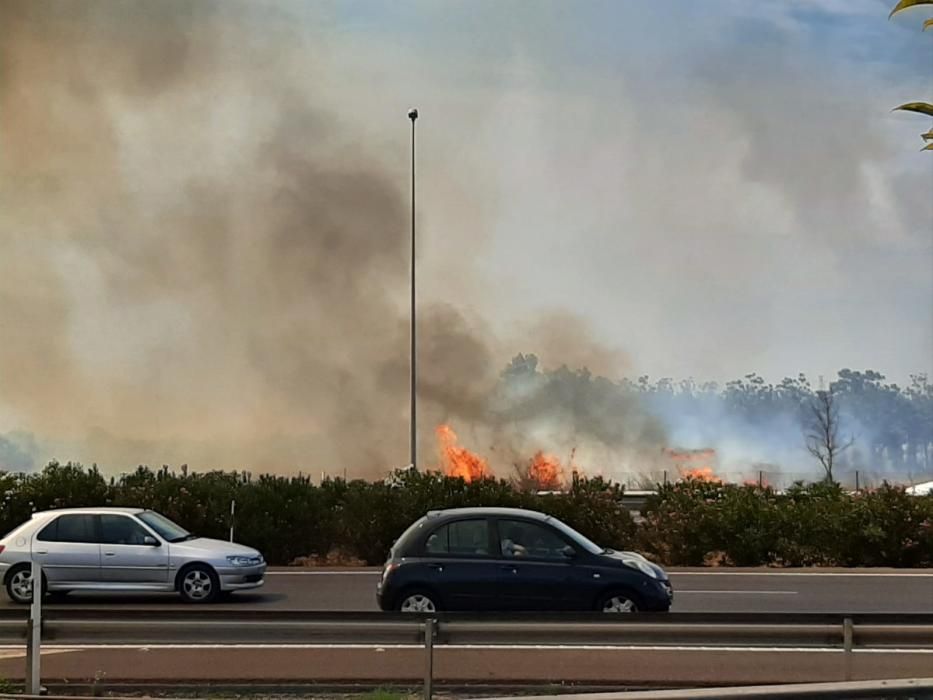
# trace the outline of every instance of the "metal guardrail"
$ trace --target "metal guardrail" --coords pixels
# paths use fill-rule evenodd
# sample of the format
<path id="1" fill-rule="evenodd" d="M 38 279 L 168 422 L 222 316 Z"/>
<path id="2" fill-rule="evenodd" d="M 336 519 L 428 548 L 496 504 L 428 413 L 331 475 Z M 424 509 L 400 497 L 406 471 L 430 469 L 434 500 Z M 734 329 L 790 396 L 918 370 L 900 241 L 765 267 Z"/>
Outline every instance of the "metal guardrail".
<path id="1" fill-rule="evenodd" d="M 847 700 L 859 698 L 924 700 L 933 698 L 933 678 L 916 679 L 846 682 L 692 689 L 684 690 L 641 691 L 615 693 L 572 694 L 547 696 L 523 696 L 519 698 L 494 698 L 488 700 L 732 700 Z"/>
<path id="2" fill-rule="evenodd" d="M 290 642 L 424 644 L 427 620 L 433 620 L 433 644 L 652 645 L 768 646 L 858 648 L 933 648 L 933 614 L 775 614 L 685 613 L 612 616 L 601 614 L 470 614 L 440 613 L 429 616 L 383 613 L 209 609 L 121 609 L 92 607 L 43 610 L 41 639 L 59 644 L 129 642 L 167 643 L 209 641 L 286 643 Z M 0 610 L 0 643 L 14 644 L 26 639 L 28 617 L 25 610 Z"/>

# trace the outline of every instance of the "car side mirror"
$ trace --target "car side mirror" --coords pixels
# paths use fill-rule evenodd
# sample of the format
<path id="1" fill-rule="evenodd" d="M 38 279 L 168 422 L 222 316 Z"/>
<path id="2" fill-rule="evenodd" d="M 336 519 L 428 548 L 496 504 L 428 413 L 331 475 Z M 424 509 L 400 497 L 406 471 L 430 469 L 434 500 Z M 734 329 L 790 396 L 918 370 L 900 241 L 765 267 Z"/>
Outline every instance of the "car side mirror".
<path id="1" fill-rule="evenodd" d="M 568 545 L 561 550 L 564 557 L 568 559 L 572 559 L 576 558 L 577 554 L 576 550 L 572 546 Z"/>
<path id="2" fill-rule="evenodd" d="M 153 537 L 149 536 L 145 536 L 143 539 L 143 544 L 148 546 L 159 547 L 162 545 L 158 540 Z"/>

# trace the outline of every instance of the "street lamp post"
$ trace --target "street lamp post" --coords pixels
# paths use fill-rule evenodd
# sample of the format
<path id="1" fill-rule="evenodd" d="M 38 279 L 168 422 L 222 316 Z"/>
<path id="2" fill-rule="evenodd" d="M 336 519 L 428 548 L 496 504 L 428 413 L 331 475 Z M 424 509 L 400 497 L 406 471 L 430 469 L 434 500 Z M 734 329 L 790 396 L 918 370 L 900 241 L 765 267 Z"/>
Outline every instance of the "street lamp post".
<path id="1" fill-rule="evenodd" d="M 410 461 L 412 469 L 417 470 L 417 455 L 416 368 L 416 267 L 415 254 L 416 250 L 415 225 L 415 123 L 418 117 L 418 110 L 414 108 L 408 111 L 408 116 L 411 121 L 411 227 L 410 295 Z"/>

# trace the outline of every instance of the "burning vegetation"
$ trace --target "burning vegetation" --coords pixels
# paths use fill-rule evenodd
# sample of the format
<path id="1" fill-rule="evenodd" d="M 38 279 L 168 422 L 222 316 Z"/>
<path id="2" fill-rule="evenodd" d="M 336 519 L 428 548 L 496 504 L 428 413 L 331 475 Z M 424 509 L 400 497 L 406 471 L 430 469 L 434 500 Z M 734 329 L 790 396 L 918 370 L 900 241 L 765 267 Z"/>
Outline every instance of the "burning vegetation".
<path id="1" fill-rule="evenodd" d="M 538 449 L 527 461 L 514 463 L 515 475 L 513 479 L 518 487 L 531 491 L 559 491 L 565 488 L 570 480 L 569 476 L 584 472 L 574 461 L 576 449 L 573 449 L 565 466 L 556 455 Z M 449 424 L 441 424 L 436 429 L 440 455 L 440 470 L 448 476 L 461 478 L 468 483 L 482 479 L 495 477 L 487 459 L 460 445 L 458 436 Z M 724 481 L 716 472 L 717 454 L 714 449 L 685 450 L 662 447 L 662 455 L 676 470 L 679 480 L 692 479 L 710 482 Z"/>
<path id="2" fill-rule="evenodd" d="M 467 483 L 486 478 L 494 478 L 487 460 L 459 444 L 458 436 L 450 425 L 442 424 L 436 428 L 441 461 L 441 470 L 447 475 L 464 479 Z M 516 484 L 525 490 L 542 491 L 560 491 L 565 485 L 567 471 L 578 471 L 573 464 L 573 451 L 566 470 L 558 457 L 540 450 L 523 464 L 515 464 Z"/>
<path id="3" fill-rule="evenodd" d="M 528 478 L 533 481 L 539 490 L 560 490 L 563 484 L 563 471 L 559 459 L 555 456 L 538 451 L 531 459 L 528 470 Z"/>
<path id="4" fill-rule="evenodd" d="M 683 450 L 664 448 L 663 453 L 673 464 L 678 474 L 681 479 L 692 479 L 711 482 L 724 481 L 716 475 L 717 454 L 714 449 Z"/>
<path id="5" fill-rule="evenodd" d="M 485 459 L 458 444 L 458 436 L 449 425 L 443 424 L 437 427 L 436 432 L 440 447 L 441 464 L 443 472 L 449 476 L 463 478 L 467 483 L 486 478 L 491 478 L 492 474 Z"/>

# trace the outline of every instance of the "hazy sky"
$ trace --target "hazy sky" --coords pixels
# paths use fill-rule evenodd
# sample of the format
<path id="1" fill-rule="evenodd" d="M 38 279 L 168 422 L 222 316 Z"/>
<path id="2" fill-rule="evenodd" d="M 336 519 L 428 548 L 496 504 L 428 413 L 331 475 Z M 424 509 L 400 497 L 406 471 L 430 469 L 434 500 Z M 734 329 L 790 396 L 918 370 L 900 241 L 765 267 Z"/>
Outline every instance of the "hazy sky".
<path id="1" fill-rule="evenodd" d="M 892 106 L 928 94 L 933 86 L 933 40 L 919 33 L 919 15 L 909 13 L 888 23 L 885 0 L 782 0 L 755 2 L 713 0 L 701 3 L 575 2 L 343 2 L 331 18 L 334 110 L 404 156 L 405 107 L 419 105 L 424 296 L 474 299 L 485 316 L 509 325 L 532 309 L 559 307 L 584 315 L 601 338 L 627 351 L 637 374 L 726 379 L 754 370 L 773 378 L 801 372 L 830 375 L 843 366 L 877 368 L 898 380 L 933 367 L 933 159 L 917 153 L 925 119 L 889 113 Z M 450 279 L 464 256 L 476 262 L 470 280 Z"/>
<path id="2" fill-rule="evenodd" d="M 365 432 L 378 447 L 352 456 L 404 463 L 407 400 L 406 323 L 409 108 L 418 106 L 419 275 L 426 330 L 422 363 L 429 421 L 472 412 L 489 381 L 518 351 L 608 374 L 727 380 L 755 371 L 774 381 L 789 375 L 832 376 L 839 368 L 875 369 L 898 381 L 933 367 L 933 156 L 919 151 L 929 119 L 890 111 L 896 104 L 929 97 L 933 84 L 933 36 L 921 34 L 922 11 L 887 21 L 887 0 L 714 0 L 669 2 L 430 1 L 69 3 L 9 0 L 0 7 L 0 436 L 22 430 L 18 449 L 77 459 L 121 462 L 182 460 L 194 452 L 219 464 L 260 454 L 274 467 L 312 452 L 330 461 L 347 456 L 320 441 Z"/>
<path id="3" fill-rule="evenodd" d="M 933 367 L 933 159 L 917 152 L 929 120 L 890 114 L 890 107 L 929 93 L 933 82 L 933 37 L 920 35 L 917 15 L 886 22 L 887 3 L 873 0 L 743 2 L 716 0 L 701 3 L 557 2 L 422 3 L 374 12 L 372 2 L 345 6 L 341 21 L 354 57 L 342 89 L 359 93 L 354 109 L 371 118 L 380 105 L 396 105 L 377 130 L 399 128 L 396 115 L 410 102 L 421 107 L 425 295 L 447 296 L 447 275 L 431 276 L 452 258 L 475 257 L 484 313 L 508 324 L 530 309 L 561 307 L 583 315 L 601 338 L 629 352 L 633 373 L 723 380 L 755 370 L 773 379 L 799 372 L 830 375 L 841 367 L 876 368 L 899 380 Z M 449 215 L 455 193 L 458 206 L 481 213 L 482 219 Z"/>

